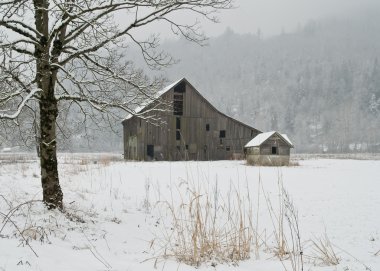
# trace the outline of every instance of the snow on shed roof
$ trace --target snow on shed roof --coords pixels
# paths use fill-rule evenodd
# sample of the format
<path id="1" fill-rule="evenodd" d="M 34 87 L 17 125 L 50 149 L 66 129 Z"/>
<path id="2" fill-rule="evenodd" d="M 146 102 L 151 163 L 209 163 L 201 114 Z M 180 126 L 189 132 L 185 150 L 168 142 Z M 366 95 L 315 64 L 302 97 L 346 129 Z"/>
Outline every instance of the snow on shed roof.
<path id="1" fill-rule="evenodd" d="M 134 115 L 139 113 L 145 108 L 152 103 L 161 96 L 165 93 L 167 92 L 183 80 L 186 78 L 182 78 L 178 80 L 167 86 L 161 90 L 156 93 L 152 99 L 149 99 L 145 102 L 139 106 L 134 110 L 134 114 L 128 114 L 126 118 L 123 120 L 127 120 L 133 117 Z"/>
<path id="2" fill-rule="evenodd" d="M 275 134 L 276 134 L 279 136 L 287 143 L 292 147 L 294 147 L 292 143 L 286 134 L 279 134 L 281 133 L 274 131 L 270 131 L 272 132 L 267 132 L 259 134 L 246 144 L 245 147 L 255 147 L 259 146 L 272 136 Z"/>

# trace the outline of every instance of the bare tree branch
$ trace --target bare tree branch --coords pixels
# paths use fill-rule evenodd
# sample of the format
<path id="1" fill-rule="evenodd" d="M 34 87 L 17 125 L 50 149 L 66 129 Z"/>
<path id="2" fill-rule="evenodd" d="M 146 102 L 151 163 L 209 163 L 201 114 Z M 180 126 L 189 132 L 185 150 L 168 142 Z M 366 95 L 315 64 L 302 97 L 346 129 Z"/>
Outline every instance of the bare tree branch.
<path id="1" fill-rule="evenodd" d="M 0 119 L 6 119 L 13 120 L 17 118 L 28 102 L 30 100 L 34 97 L 34 95 L 41 91 L 41 89 L 33 89 L 27 96 L 23 98 L 23 99 L 18 106 L 16 112 L 15 112 L 11 114 L 4 113 L 0 113 Z"/>
<path id="2" fill-rule="evenodd" d="M 38 136 L 39 148 L 41 155 L 41 180 L 43 191 L 43 200 L 49 208 L 63 208 L 63 195 L 59 182 L 57 152 L 57 136 L 60 132 L 66 138 L 64 127 L 67 122 L 66 116 L 74 107 L 81 115 L 80 122 L 92 121 L 99 126 L 120 120 L 126 114 L 139 115 L 138 107 L 143 104 L 149 104 L 149 115 L 141 116 L 158 122 L 155 112 L 168 109 L 169 104 L 158 97 L 157 93 L 164 81 L 162 77 L 148 78 L 142 70 L 135 68 L 131 62 L 127 61 L 124 54 L 128 52 L 125 44 L 131 43 L 138 48 L 145 61 L 151 68 L 158 69 L 176 63 L 169 55 L 159 50 L 159 35 L 150 35 L 145 39 L 136 39 L 136 31 L 146 31 L 146 27 L 157 22 L 162 22 L 177 35 L 181 35 L 190 41 L 203 44 L 206 39 L 196 19 L 193 23 L 180 23 L 173 19 L 172 14 L 180 13 L 199 16 L 214 22 L 218 21 L 213 15 L 219 10 L 231 8 L 232 0 L 48 0 L 2 0 L 0 4 L 0 80 L 0 120 L 9 120 L 17 125 L 19 120 L 30 119 L 28 127 L 39 127 Z M 114 16 L 123 16 L 123 23 L 117 23 Z"/>

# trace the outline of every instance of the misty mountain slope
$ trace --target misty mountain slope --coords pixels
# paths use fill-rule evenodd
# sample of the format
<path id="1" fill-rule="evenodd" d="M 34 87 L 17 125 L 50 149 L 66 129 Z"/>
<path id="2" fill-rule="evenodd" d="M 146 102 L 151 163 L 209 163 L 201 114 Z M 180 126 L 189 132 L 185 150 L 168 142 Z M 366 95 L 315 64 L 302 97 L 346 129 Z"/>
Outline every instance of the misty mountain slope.
<path id="1" fill-rule="evenodd" d="M 379 113 L 380 109 L 380 67 L 377 59 L 380 58 L 380 19 L 369 14 L 368 16 L 342 20 L 331 20 L 323 22 L 311 22 L 295 33 L 281 35 L 268 39 L 262 39 L 254 35 L 240 35 L 228 30 L 221 36 L 210 40 L 208 47 L 201 47 L 182 40 L 164 43 L 164 49 L 178 59 L 180 63 L 166 70 L 166 76 L 172 80 L 185 76 L 213 103 L 223 111 L 264 131 L 273 129 L 288 133 L 295 143 L 298 151 L 348 151 L 353 148 L 362 151 L 379 151 L 380 135 Z"/>
<path id="2" fill-rule="evenodd" d="M 251 34 L 239 35 L 227 29 L 223 35 L 209 40 L 209 45 L 202 47 L 185 40 L 166 41 L 161 48 L 181 62 L 160 71 L 144 70 L 150 76 L 162 74 L 172 81 L 185 77 L 213 104 L 222 111 L 263 131 L 276 130 L 287 133 L 295 145 L 297 152 L 344 152 L 351 151 L 380 152 L 380 25 L 379 8 L 355 16 L 309 23 L 294 33 L 286 33 L 267 39 Z M 73 132 L 68 134 L 63 150 L 78 151 L 122 151 L 122 124 L 116 121 L 113 128 L 120 134 L 115 136 L 109 129 L 100 129 L 92 123 L 88 123 L 88 128 L 76 127 L 69 121 L 65 122 Z M 126 59 L 133 61 L 137 67 L 144 67 L 140 52 L 132 46 L 125 53 Z M 22 145 L 23 139 L 15 136 L 7 141 L 3 139 L 10 131 L 0 131 L 0 140 L 6 142 L 0 147 Z M 78 119 L 74 111 L 71 118 Z"/>

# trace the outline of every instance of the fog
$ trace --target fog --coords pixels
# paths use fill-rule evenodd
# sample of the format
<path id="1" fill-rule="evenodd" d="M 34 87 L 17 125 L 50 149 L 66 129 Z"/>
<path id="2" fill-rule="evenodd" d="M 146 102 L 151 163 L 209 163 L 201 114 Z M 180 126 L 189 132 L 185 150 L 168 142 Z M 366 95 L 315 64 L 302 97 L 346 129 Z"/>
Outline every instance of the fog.
<path id="1" fill-rule="evenodd" d="M 378 5 L 380 1 L 372 0 L 288 0 L 237 0 L 235 3 L 236 9 L 223 12 L 220 16 L 221 23 L 218 25 L 206 24 L 205 29 L 209 34 L 216 35 L 220 34 L 226 27 L 230 27 L 234 32 L 241 33 L 255 33 L 259 27 L 266 36 L 271 36 L 281 33 L 282 31 L 291 32 L 311 20 L 317 20 L 329 17 L 337 17 L 348 16 L 359 9 L 369 9 L 374 5 Z"/>
<path id="2" fill-rule="evenodd" d="M 288 134 L 295 144 L 297 152 L 380 152 L 380 17 L 380 7 L 372 1 L 325 1 L 294 0 L 290 1 L 248 1 L 240 0 L 241 8 L 225 12 L 224 22 L 211 31 L 216 37 L 210 35 L 209 46 L 201 47 L 182 40 L 168 41 L 163 44 L 163 49 L 181 62 L 166 70 L 164 75 L 172 81 L 185 77 L 213 104 L 222 111 L 262 131 L 278 130 Z M 257 28 L 261 28 L 261 35 L 257 35 Z M 148 71 L 151 76 L 155 71 Z"/>
<path id="3" fill-rule="evenodd" d="M 169 25 L 157 24 L 147 29 L 140 29 L 135 33 L 139 39 L 147 38 L 151 33 L 160 34 L 163 40 L 161 48 L 179 61 L 179 64 L 158 71 L 149 69 L 141 57 L 141 52 L 131 47 L 126 51 L 127 60 L 142 68 L 147 76 L 162 75 L 170 82 L 185 77 L 214 105 L 223 112 L 248 124 L 262 131 L 277 130 L 288 134 L 295 144 L 297 152 L 380 152 L 380 16 L 380 2 L 371 0 L 236 0 L 234 9 L 219 13 L 220 24 L 203 21 L 201 23 L 206 35 L 210 37 L 209 46 L 201 47 L 193 43 L 180 39 L 171 33 Z M 99 131 L 95 126 L 89 130 L 77 132 L 75 137 L 66 138 L 68 143 L 63 149 L 73 151 L 122 151 L 121 125 L 118 121 L 114 126 L 120 135 L 116 135 L 110 131 Z M 0 138 L 7 138 L 8 142 L 0 143 L 0 147 L 21 145 L 22 135 L 9 137 L 10 132 L 0 129 Z M 193 22 L 196 18 L 184 13 L 176 15 L 175 21 Z M 133 18 L 131 14 L 115 18 L 121 24 L 126 24 Z"/>
<path id="4" fill-rule="evenodd" d="M 220 35 L 228 28 L 232 29 L 234 32 L 242 34 L 249 33 L 255 34 L 259 29 L 264 37 L 270 37 L 285 32 L 291 32 L 295 31 L 310 21 L 331 18 L 335 18 L 350 17 L 359 10 L 369 10 L 380 6 L 379 1 L 375 0 L 276 0 L 235 0 L 234 5 L 234 9 L 222 11 L 216 15 L 220 22 L 216 24 L 193 16 L 189 14 L 180 13 L 173 16 L 177 21 L 193 22 L 197 19 L 201 21 L 202 28 L 206 35 L 210 37 L 214 37 Z M 161 38 L 166 39 L 172 39 L 177 37 L 170 31 L 169 26 L 162 23 L 158 23 L 143 31 L 135 32 L 139 38 L 144 38 L 153 33 L 160 33 Z M 118 19 L 119 23 L 123 24 L 126 20 L 124 15 L 120 15 Z"/>

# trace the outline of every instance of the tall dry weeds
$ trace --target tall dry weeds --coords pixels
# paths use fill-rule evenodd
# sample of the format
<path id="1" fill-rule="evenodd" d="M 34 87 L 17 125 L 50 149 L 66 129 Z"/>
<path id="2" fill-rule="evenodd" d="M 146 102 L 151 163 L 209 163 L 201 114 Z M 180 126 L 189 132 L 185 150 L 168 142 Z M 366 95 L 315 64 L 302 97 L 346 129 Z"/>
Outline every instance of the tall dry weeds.
<path id="1" fill-rule="evenodd" d="M 261 189 L 263 193 L 273 228 L 273 232 L 276 246 L 272 249 L 274 253 L 279 259 L 283 265 L 284 269 L 288 271 L 288 267 L 282 262 L 287 259 L 290 263 L 290 267 L 292 271 L 303 271 L 304 269 L 303 248 L 301 240 L 298 213 L 289 194 L 288 193 L 283 184 L 282 176 L 279 171 L 278 176 L 278 203 L 277 209 L 273 207 L 272 202 L 269 197 L 265 192 L 263 184 L 261 182 Z"/>
<path id="2" fill-rule="evenodd" d="M 172 201 L 165 201 L 160 204 L 165 206 L 170 217 L 170 221 L 169 230 L 163 230 L 163 238 L 160 239 L 163 250 L 163 257 L 174 257 L 181 262 L 194 266 L 198 266 L 206 262 L 218 263 L 229 262 L 236 262 L 250 258 L 251 247 L 253 236 L 251 207 L 246 206 L 250 204 L 250 200 L 237 189 L 235 187 L 224 199 L 221 195 L 216 181 L 212 191 L 205 185 L 184 183 L 176 189 L 176 193 L 180 195 L 181 201 L 177 204 Z"/>
<path id="3" fill-rule="evenodd" d="M 316 261 L 318 265 L 327 266 L 334 266 L 339 264 L 340 263 L 340 259 L 335 252 L 334 248 L 330 240 L 325 232 L 324 236 L 321 237 L 314 240 L 311 240 L 313 253 L 312 258 Z"/>

